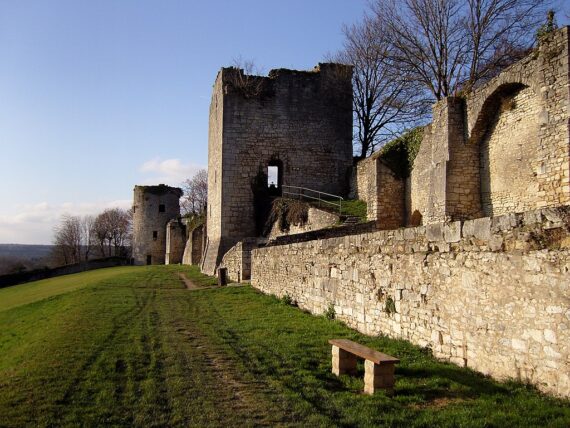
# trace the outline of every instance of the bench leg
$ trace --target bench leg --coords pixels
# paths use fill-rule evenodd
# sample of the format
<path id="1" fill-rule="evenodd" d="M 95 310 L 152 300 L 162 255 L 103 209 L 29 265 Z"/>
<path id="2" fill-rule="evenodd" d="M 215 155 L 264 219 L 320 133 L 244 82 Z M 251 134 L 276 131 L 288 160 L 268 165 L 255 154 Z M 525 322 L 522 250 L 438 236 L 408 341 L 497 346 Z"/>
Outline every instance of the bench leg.
<path id="1" fill-rule="evenodd" d="M 393 391 L 393 387 L 395 383 L 395 379 L 394 375 L 395 369 L 395 364 L 388 364 L 384 363 L 380 365 L 368 360 L 365 360 L 364 392 L 368 394 L 373 394 L 379 389 L 383 389 L 390 393 Z"/>
<path id="2" fill-rule="evenodd" d="M 348 374 L 356 374 L 357 359 L 355 355 L 348 352 L 334 345 L 332 347 L 332 371 L 335 375 Z"/>

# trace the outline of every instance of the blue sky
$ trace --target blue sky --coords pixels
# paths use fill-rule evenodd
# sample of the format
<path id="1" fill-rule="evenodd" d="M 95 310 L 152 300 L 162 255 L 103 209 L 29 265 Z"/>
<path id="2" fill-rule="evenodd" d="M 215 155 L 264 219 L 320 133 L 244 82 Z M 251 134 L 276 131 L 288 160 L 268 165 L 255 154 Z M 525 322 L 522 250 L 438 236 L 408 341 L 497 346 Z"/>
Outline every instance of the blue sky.
<path id="1" fill-rule="evenodd" d="M 215 2 L 191 0 L 0 0 L 0 184 L 0 243 L 50 243 L 54 226 L 62 213 L 83 215 L 96 213 L 107 207 L 129 207 L 134 184 L 177 184 L 207 164 L 208 110 L 212 83 L 220 67 L 230 65 L 239 57 L 252 60 L 265 72 L 278 67 L 309 69 L 342 46 L 341 26 L 360 20 L 368 0 L 244 0 L 240 1 L 220 0 Z"/>

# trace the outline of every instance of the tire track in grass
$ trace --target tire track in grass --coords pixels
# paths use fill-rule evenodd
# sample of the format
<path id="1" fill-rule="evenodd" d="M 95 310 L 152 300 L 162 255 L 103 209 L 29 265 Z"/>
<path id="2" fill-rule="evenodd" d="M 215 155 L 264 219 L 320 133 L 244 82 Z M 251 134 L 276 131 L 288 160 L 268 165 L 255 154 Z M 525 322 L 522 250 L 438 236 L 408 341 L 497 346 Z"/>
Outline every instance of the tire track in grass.
<path id="1" fill-rule="evenodd" d="M 178 309 L 186 312 L 187 318 L 182 320 L 171 317 L 170 323 L 171 337 L 167 344 L 172 345 L 174 357 L 177 361 L 176 365 L 183 368 L 184 377 L 191 383 L 189 392 L 195 394 L 197 389 L 203 389 L 201 396 L 191 397 L 193 404 L 198 404 L 196 411 L 186 417 L 184 424 L 191 424 L 226 425 L 230 421 L 237 421 L 241 425 L 273 425 L 281 423 L 287 419 L 286 414 L 275 408 L 267 397 L 271 393 L 266 385 L 256 379 L 250 380 L 246 379 L 237 372 L 234 361 L 222 350 L 217 348 L 204 333 L 196 321 L 196 312 L 185 305 L 184 309 Z M 216 407 L 212 414 L 212 404 Z M 268 404 L 272 407 L 268 410 Z"/>
<path id="2" fill-rule="evenodd" d="M 296 395 L 312 408 L 318 411 L 318 414 L 327 419 L 327 423 L 342 427 L 348 427 L 352 425 L 342 423 L 343 413 L 333 406 L 328 406 L 321 400 L 316 397 L 312 397 L 302 388 L 293 388 L 285 383 L 278 381 L 275 376 L 271 376 L 270 372 L 277 374 L 284 369 L 283 364 L 278 364 L 283 360 L 281 355 L 274 351 L 270 346 L 259 343 L 255 344 L 263 353 L 271 358 L 261 360 L 255 356 L 245 347 L 243 347 L 239 339 L 239 334 L 232 328 L 214 305 L 210 305 L 211 318 L 216 319 L 213 329 L 218 337 L 222 338 L 224 344 L 228 346 L 240 361 L 244 367 L 255 375 L 266 379 L 270 379 L 274 382 L 278 382 L 281 388 L 288 390 Z M 287 403 L 289 412 L 293 412 L 291 403 Z M 263 381 L 266 385 L 268 381 Z"/>
<path id="3" fill-rule="evenodd" d="M 55 401 L 59 408 L 55 419 L 59 420 L 63 416 L 62 410 L 73 401 L 74 396 L 81 392 L 80 386 L 94 366 L 101 357 L 110 347 L 110 343 L 114 342 L 119 333 L 124 329 L 133 324 L 136 319 L 147 307 L 156 296 L 156 291 L 148 293 L 148 297 L 140 297 L 135 295 L 135 302 L 134 306 L 112 317 L 111 322 L 112 327 L 109 333 L 100 343 L 88 357 L 75 374 L 65 391 L 61 399 Z"/>
<path id="4" fill-rule="evenodd" d="M 267 413 L 260 411 L 253 403 L 259 400 L 252 392 L 250 383 L 239 379 L 232 364 L 233 362 L 222 353 L 213 349 L 208 341 L 194 330 L 191 333 L 187 330 L 180 332 L 186 340 L 192 344 L 194 350 L 193 357 L 202 367 L 208 374 L 210 379 L 215 384 L 212 386 L 217 392 L 216 403 L 218 407 L 223 407 L 227 413 L 226 417 L 232 412 L 240 416 L 244 421 L 260 423 L 267 422 Z"/>

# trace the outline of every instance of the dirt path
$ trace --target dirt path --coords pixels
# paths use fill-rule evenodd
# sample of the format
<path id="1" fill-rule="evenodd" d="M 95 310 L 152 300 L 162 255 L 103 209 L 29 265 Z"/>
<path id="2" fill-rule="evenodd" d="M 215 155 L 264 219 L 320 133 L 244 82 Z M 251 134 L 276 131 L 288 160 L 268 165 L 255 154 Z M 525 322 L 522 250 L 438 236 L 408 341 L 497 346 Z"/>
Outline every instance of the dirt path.
<path id="1" fill-rule="evenodd" d="M 178 273 L 178 275 L 181 281 L 185 283 L 186 288 L 190 290 L 194 290 L 206 288 L 207 287 L 200 287 L 196 285 L 182 273 Z"/>
<path id="2" fill-rule="evenodd" d="M 188 279 L 184 273 L 178 273 L 178 276 L 180 279 L 185 285 L 187 289 L 192 290 L 198 290 L 213 289 L 222 288 L 224 287 L 218 286 L 199 286 L 195 284 L 189 279 Z M 244 285 L 245 284 L 235 283 L 231 283 L 226 286 L 229 287 L 243 287 Z"/>

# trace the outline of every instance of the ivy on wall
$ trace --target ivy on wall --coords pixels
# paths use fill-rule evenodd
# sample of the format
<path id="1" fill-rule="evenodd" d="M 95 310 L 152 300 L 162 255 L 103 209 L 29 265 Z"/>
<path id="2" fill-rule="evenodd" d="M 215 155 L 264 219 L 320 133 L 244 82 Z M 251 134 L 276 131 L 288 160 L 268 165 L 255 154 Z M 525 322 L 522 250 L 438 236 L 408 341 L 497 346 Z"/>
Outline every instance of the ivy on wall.
<path id="1" fill-rule="evenodd" d="M 413 167 L 414 160 L 418 153 L 423 137 L 424 127 L 418 127 L 406 132 L 399 137 L 386 144 L 380 151 L 378 155 L 379 159 L 394 172 L 398 178 L 403 179 L 407 178 L 410 174 Z"/>

